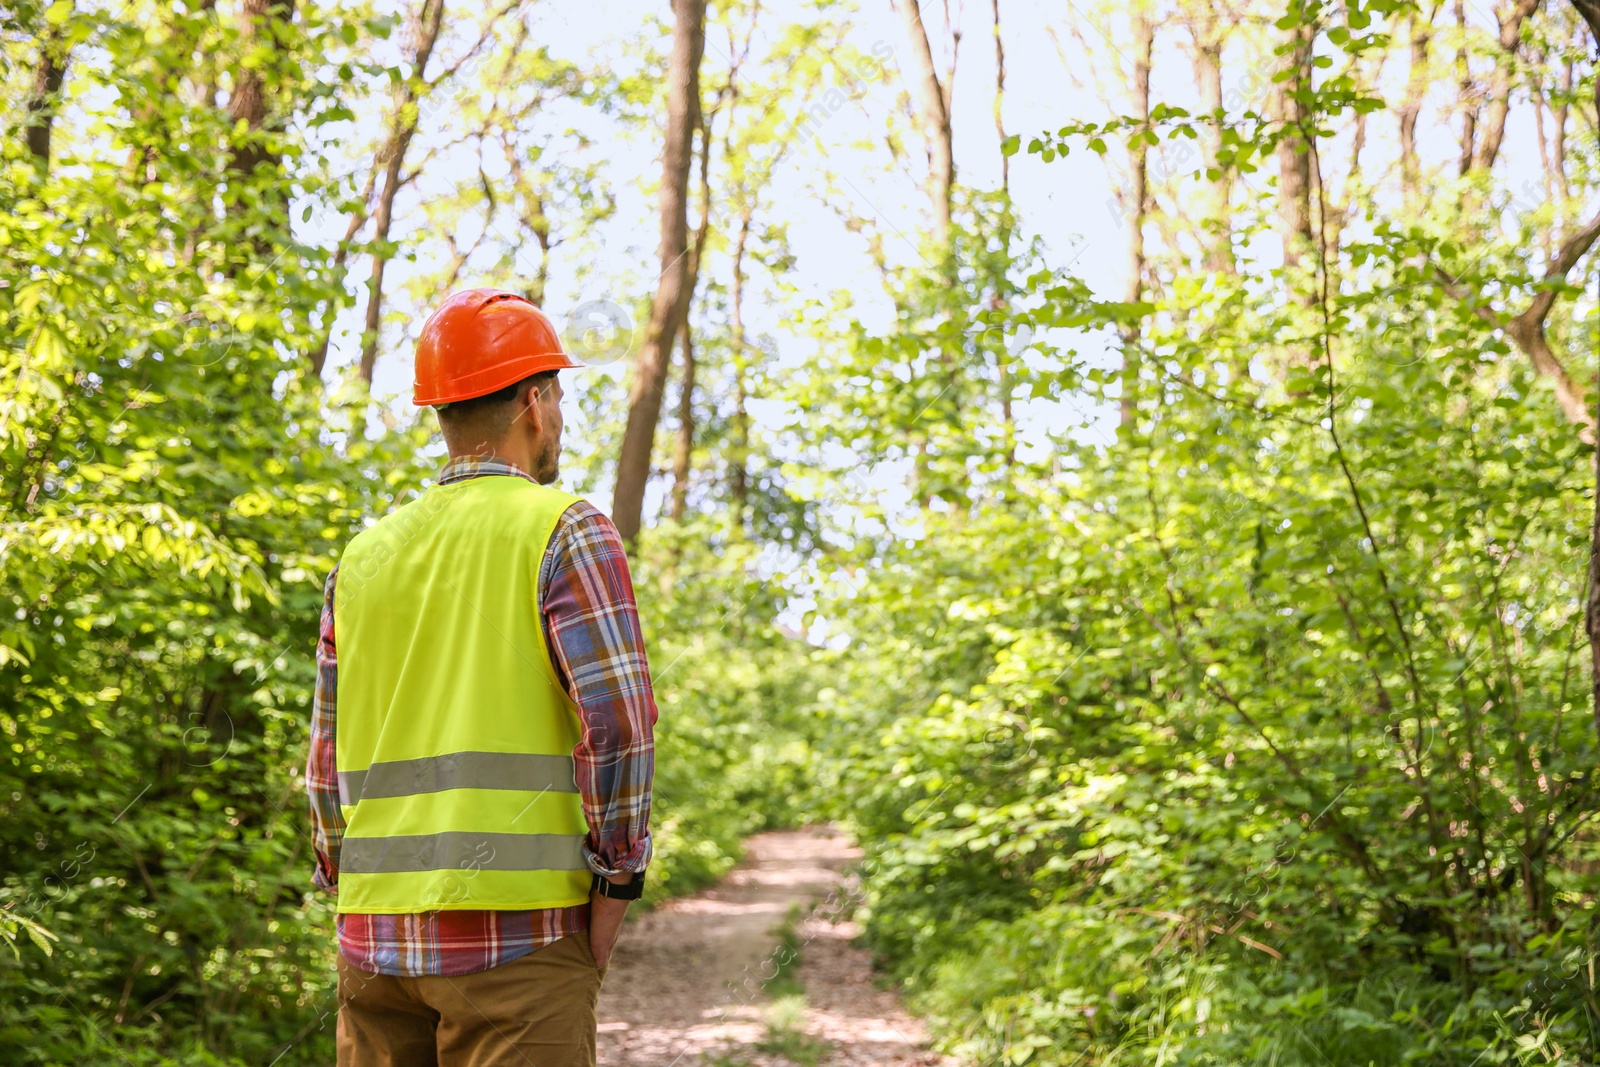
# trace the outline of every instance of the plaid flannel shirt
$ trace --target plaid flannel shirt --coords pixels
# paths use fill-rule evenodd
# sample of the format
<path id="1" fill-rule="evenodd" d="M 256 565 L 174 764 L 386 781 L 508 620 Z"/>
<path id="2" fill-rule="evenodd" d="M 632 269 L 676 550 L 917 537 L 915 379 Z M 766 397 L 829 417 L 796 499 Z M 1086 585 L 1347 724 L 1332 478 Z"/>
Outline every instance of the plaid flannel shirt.
<path id="1" fill-rule="evenodd" d="M 633 588 L 621 539 L 612 523 L 594 506 L 578 501 L 559 518 L 538 574 L 544 631 L 558 678 L 577 704 L 583 730 L 574 752 L 576 781 L 589 831 L 583 851 L 587 862 L 600 875 L 644 870 L 652 855 L 649 822 L 654 766 L 653 728 L 657 714 Z M 513 911 L 439 911 L 400 915 L 344 914 L 337 921 L 340 950 L 350 962 L 371 972 L 404 976 L 469 974 L 505 963 L 589 926 L 589 906 Z M 336 889 L 344 820 L 340 809 L 336 767 L 337 658 L 334 627 L 337 568 L 326 579 L 306 780 L 316 861 L 312 882 L 319 887 Z M 473 457 L 452 459 L 441 472 L 440 485 L 482 476 L 531 477 L 510 463 Z"/>

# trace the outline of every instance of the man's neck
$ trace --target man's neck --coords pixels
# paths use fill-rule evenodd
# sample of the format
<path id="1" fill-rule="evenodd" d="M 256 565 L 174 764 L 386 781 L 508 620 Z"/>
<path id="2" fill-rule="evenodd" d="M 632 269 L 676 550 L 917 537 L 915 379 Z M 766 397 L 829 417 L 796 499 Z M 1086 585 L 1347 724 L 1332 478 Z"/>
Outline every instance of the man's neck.
<path id="1" fill-rule="evenodd" d="M 533 458 L 526 448 L 515 448 L 508 442 L 485 442 L 472 449 L 448 448 L 450 460 L 465 459 L 475 459 L 481 461 L 494 461 L 510 464 L 525 472 L 531 473 L 533 468 Z"/>

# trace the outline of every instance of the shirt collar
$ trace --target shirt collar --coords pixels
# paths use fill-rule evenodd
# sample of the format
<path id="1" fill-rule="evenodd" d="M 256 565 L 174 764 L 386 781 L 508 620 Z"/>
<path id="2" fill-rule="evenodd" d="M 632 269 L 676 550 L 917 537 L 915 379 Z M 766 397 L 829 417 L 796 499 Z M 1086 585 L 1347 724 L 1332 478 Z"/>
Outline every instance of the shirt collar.
<path id="1" fill-rule="evenodd" d="M 530 474 L 514 464 L 502 459 L 471 455 L 452 458 L 445 464 L 440 473 L 438 482 L 441 486 L 482 476 L 495 475 L 520 477 L 531 482 L 536 482 Z"/>

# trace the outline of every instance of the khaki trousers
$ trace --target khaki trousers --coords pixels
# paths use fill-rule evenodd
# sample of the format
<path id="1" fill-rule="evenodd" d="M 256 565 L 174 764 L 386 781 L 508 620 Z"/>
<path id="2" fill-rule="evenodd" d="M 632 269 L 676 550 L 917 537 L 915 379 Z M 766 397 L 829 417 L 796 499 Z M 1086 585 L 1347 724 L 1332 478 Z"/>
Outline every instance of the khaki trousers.
<path id="1" fill-rule="evenodd" d="M 594 963 L 586 931 L 559 940 L 511 962 L 472 975 L 405 977 L 370 974 L 338 957 L 337 1060 L 339 1067 L 596 1067 L 597 1000 L 604 974 Z"/>

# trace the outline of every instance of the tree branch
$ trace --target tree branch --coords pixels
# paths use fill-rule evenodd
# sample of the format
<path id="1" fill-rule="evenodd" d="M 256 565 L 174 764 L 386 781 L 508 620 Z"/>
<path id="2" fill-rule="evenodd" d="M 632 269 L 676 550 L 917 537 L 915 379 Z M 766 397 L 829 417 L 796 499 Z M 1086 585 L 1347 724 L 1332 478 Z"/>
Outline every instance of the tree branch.
<path id="1" fill-rule="evenodd" d="M 1548 283 L 1564 280 L 1566 276 L 1600 237 L 1600 211 L 1594 217 L 1562 245 L 1547 269 L 1543 280 Z M 1556 299 L 1556 291 L 1554 287 L 1543 289 L 1537 294 L 1527 310 L 1519 317 L 1542 323 Z"/>
<path id="2" fill-rule="evenodd" d="M 1569 422 L 1580 428 L 1580 439 L 1593 445 L 1596 438 L 1596 417 L 1589 407 L 1583 386 L 1570 375 L 1559 355 L 1552 349 L 1545 331 L 1545 321 L 1557 297 L 1559 285 L 1600 237 L 1600 212 L 1564 243 L 1548 266 L 1537 291 L 1526 309 L 1514 316 L 1498 312 L 1486 303 L 1476 299 L 1464 284 L 1439 265 L 1435 264 L 1435 273 L 1447 293 L 1468 306 L 1481 318 L 1496 328 L 1504 331 L 1533 364 L 1537 373 L 1552 380 L 1558 403 Z"/>

